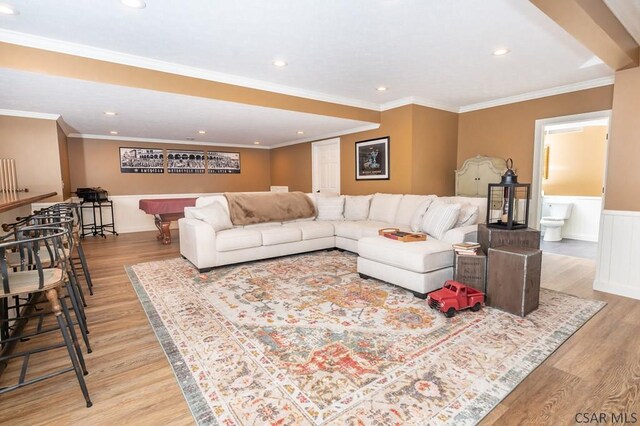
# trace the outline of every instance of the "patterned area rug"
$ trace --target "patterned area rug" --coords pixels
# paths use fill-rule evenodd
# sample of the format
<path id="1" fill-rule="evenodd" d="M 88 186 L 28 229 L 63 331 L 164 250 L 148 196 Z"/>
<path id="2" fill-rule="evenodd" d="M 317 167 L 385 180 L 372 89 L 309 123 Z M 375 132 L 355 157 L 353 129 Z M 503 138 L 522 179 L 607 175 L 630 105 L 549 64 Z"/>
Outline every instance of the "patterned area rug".
<path id="1" fill-rule="evenodd" d="M 305 254 L 220 268 L 201 275 L 184 259 L 137 264 L 126 269 L 173 368 L 198 424 L 248 425 L 265 424 L 290 425 L 348 424 L 361 425 L 426 424 L 475 424 L 605 304 L 543 289 L 539 309 L 523 319 L 488 307 L 476 313 L 464 311 L 449 320 L 405 290 L 374 280 L 361 280 L 356 272 L 356 255 L 334 251 Z"/>

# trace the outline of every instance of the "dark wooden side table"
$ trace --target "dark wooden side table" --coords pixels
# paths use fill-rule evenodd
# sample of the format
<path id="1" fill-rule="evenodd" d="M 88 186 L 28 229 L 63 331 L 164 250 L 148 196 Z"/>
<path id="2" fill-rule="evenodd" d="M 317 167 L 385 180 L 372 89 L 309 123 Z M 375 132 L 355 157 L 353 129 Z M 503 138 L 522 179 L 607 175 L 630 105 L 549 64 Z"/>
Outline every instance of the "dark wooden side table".
<path id="1" fill-rule="evenodd" d="M 542 250 L 532 248 L 508 246 L 489 248 L 488 253 L 489 268 L 487 281 L 486 304 L 491 306 L 522 317 L 538 308 L 539 300 L 541 266 L 542 260 Z"/>
<path id="2" fill-rule="evenodd" d="M 485 253 L 488 253 L 488 249 L 503 246 L 513 246 L 540 249 L 540 231 L 530 228 L 514 230 L 507 230 L 496 228 L 487 227 L 486 224 L 478 224 L 478 242 Z"/>
<path id="3" fill-rule="evenodd" d="M 486 293 L 486 275 L 487 257 L 482 250 L 478 250 L 477 255 L 467 255 L 454 253 L 454 280 L 462 283 L 473 288 Z"/>

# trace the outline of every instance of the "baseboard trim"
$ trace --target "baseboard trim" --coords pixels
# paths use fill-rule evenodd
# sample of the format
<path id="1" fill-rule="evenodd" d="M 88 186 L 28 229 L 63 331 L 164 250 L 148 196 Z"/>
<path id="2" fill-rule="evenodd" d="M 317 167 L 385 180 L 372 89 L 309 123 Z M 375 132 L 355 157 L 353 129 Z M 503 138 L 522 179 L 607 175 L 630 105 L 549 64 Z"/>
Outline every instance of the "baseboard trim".
<path id="1" fill-rule="evenodd" d="M 633 287 L 617 283 L 605 282 L 595 279 L 593 285 L 594 290 L 600 291 L 617 295 L 629 298 L 640 300 L 640 288 L 636 287 Z"/>
<path id="2" fill-rule="evenodd" d="M 563 238 L 571 239 L 583 241 L 594 242 L 598 242 L 598 238 L 597 235 L 581 234 L 565 234 L 564 233 Z"/>

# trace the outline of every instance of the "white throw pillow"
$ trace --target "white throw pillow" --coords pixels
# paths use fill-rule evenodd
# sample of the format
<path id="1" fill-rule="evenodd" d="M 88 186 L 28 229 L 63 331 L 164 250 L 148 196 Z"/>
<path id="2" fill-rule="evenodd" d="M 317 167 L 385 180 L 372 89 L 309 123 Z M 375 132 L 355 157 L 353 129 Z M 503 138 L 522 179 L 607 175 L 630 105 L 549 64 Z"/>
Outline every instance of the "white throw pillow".
<path id="1" fill-rule="evenodd" d="M 344 200 L 344 196 L 332 197 L 326 197 L 317 197 L 317 209 L 318 211 L 317 220 L 343 220 Z"/>
<path id="2" fill-rule="evenodd" d="M 430 195 L 421 202 L 415 210 L 412 216 L 410 223 L 410 227 L 413 232 L 421 232 L 421 226 L 424 215 L 432 203 L 438 197 L 435 195 Z"/>
<path id="3" fill-rule="evenodd" d="M 436 239 L 442 239 L 445 233 L 454 226 L 458 217 L 461 208 L 461 204 L 448 204 L 438 200 L 436 200 L 428 208 L 423 218 L 422 226 L 422 230 Z"/>
<path id="4" fill-rule="evenodd" d="M 462 204 L 457 220 L 454 226 L 454 228 L 471 225 L 475 225 L 478 222 L 479 208 L 477 205 L 467 204 Z"/>
<path id="5" fill-rule="evenodd" d="M 216 201 L 204 206 L 191 209 L 193 215 L 196 219 L 201 220 L 211 225 L 216 232 L 233 228 L 233 225 L 230 219 L 229 214 L 220 202 Z"/>
<path id="6" fill-rule="evenodd" d="M 394 219 L 393 224 L 401 226 L 410 226 L 413 215 L 419 205 L 428 197 L 424 195 L 404 194 L 400 202 Z"/>
<path id="7" fill-rule="evenodd" d="M 369 215 L 369 220 L 385 222 L 390 224 L 394 224 L 394 220 L 401 200 L 403 196 L 400 194 L 388 194 L 376 193 L 371 200 Z"/>
<path id="8" fill-rule="evenodd" d="M 344 212 L 344 216 L 345 220 L 352 220 L 357 221 L 364 220 L 368 219 L 371 196 L 345 196 Z"/>

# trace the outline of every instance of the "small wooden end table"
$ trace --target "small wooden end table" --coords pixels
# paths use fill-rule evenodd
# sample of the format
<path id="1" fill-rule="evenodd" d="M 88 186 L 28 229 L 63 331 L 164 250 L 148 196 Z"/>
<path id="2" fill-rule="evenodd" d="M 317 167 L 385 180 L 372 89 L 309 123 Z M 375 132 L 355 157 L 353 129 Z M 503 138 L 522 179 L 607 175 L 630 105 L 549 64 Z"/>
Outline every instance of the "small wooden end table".
<path id="1" fill-rule="evenodd" d="M 461 254 L 454 252 L 454 280 L 480 291 L 486 294 L 486 275 L 487 255 L 480 248 L 475 255 Z"/>

